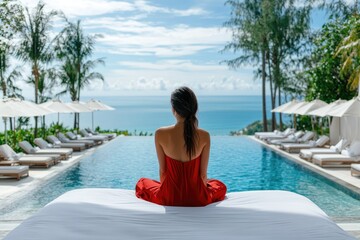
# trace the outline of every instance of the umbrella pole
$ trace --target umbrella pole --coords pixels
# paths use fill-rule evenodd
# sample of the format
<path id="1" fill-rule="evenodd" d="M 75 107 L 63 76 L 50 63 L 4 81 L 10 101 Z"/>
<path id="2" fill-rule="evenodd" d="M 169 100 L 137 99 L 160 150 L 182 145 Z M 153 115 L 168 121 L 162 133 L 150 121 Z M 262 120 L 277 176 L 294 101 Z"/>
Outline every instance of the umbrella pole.
<path id="1" fill-rule="evenodd" d="M 92 129 L 94 132 L 94 112 L 92 112 Z"/>
<path id="2" fill-rule="evenodd" d="M 7 118 L 5 117 L 6 118 L 2 118 L 4 119 L 5 133 L 5 142 L 7 145 Z"/>
<path id="3" fill-rule="evenodd" d="M 57 122 L 59 126 L 59 115 L 60 113 L 58 111 L 58 121 Z"/>

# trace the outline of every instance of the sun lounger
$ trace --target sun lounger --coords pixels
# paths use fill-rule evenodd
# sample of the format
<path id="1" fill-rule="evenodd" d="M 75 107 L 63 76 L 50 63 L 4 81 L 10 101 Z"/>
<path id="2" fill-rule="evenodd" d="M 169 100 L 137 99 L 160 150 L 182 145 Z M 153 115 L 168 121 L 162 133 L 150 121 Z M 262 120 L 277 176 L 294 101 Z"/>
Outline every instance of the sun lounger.
<path id="1" fill-rule="evenodd" d="M 283 150 L 290 153 L 299 153 L 301 149 L 306 149 L 318 147 L 324 147 L 329 141 L 330 140 L 329 137 L 325 136 L 321 136 L 317 141 L 311 141 L 307 143 L 289 143 L 283 144 L 279 147 Z"/>
<path id="2" fill-rule="evenodd" d="M 255 133 L 255 137 L 261 139 L 261 138 L 265 138 L 273 136 L 281 136 L 286 137 L 293 133 L 294 133 L 294 129 L 288 128 L 286 130 L 282 132 L 280 131 L 275 130 L 274 132 L 257 132 Z"/>
<path id="3" fill-rule="evenodd" d="M 54 148 L 70 148 L 74 150 L 72 151 L 81 151 L 85 150 L 86 147 L 84 143 L 62 143 L 58 138 L 53 135 L 51 135 L 47 137 L 47 139 L 52 145 L 52 147 L 49 147 L 49 145 L 45 145 L 46 141 L 42 139 L 42 143 L 40 147 L 38 144 L 38 146 L 43 149 Z M 44 148 L 42 147 L 41 146 L 44 146 Z M 34 142 L 36 143 L 35 140 Z"/>
<path id="4" fill-rule="evenodd" d="M 65 136 L 66 135 L 62 133 L 58 133 L 57 136 L 58 139 L 63 143 L 81 143 L 85 144 L 86 148 L 89 148 L 95 145 L 95 142 L 92 140 L 72 140 Z"/>
<path id="5" fill-rule="evenodd" d="M 106 136 L 93 135 L 88 133 L 85 129 L 81 129 L 80 131 L 80 135 L 81 133 L 82 137 L 87 138 L 105 141 L 106 140 L 108 140 L 108 137 Z"/>
<path id="6" fill-rule="evenodd" d="M 109 139 L 107 140 L 111 140 L 115 138 L 116 138 L 117 134 L 116 136 L 116 133 L 100 133 L 92 131 L 90 128 L 85 128 L 85 129 L 88 133 L 93 135 L 94 136 L 105 136 Z"/>
<path id="7" fill-rule="evenodd" d="M 73 150 L 69 148 L 63 148 L 45 149 L 38 149 L 33 147 L 30 143 L 26 141 L 23 141 L 19 143 L 20 148 L 26 153 L 29 154 L 40 154 L 38 155 L 58 154 L 62 156 L 60 157 L 64 160 L 68 159 L 72 154 L 73 152 Z"/>
<path id="8" fill-rule="evenodd" d="M 71 140 L 91 140 L 95 142 L 97 144 L 102 144 L 106 139 L 102 137 L 94 137 L 96 136 L 90 137 L 79 137 L 75 134 L 74 133 L 69 131 L 69 132 L 66 133 L 66 137 L 67 135 L 70 139 Z"/>
<path id="9" fill-rule="evenodd" d="M 354 176 L 359 176 L 360 174 L 360 164 L 351 164 L 351 175 Z"/>
<path id="10" fill-rule="evenodd" d="M 292 134 L 285 138 L 277 139 L 270 138 L 266 140 L 268 144 L 279 145 L 281 145 L 283 143 L 296 143 L 300 141 L 302 141 L 302 137 L 303 137 L 305 133 L 302 131 L 297 131 L 296 133 Z"/>
<path id="11" fill-rule="evenodd" d="M 21 177 L 25 175 L 26 177 L 29 176 L 29 167 L 27 166 L 0 166 L 0 176 L 13 177 L 14 177 L 18 180 L 20 180 Z"/>
<path id="12" fill-rule="evenodd" d="M 5 144 L 0 146 L 0 155 L 1 159 L 4 159 L 5 161 L 10 163 L 13 162 L 17 164 L 31 166 L 37 166 L 44 167 L 48 168 L 48 167 L 52 166 L 60 161 L 60 155 L 53 154 L 45 155 L 33 155 L 35 154 L 23 155 L 17 154 L 9 145 Z"/>
<path id="13" fill-rule="evenodd" d="M 329 147 L 331 148 L 319 148 L 305 149 L 301 149 L 299 154 L 300 158 L 310 161 L 312 160 L 313 155 L 318 154 L 338 154 L 348 145 L 346 140 L 345 139 L 341 139 L 336 145 L 332 146 Z"/>
<path id="14" fill-rule="evenodd" d="M 352 163 L 356 163 L 360 162 L 360 156 L 348 156 L 341 154 L 317 154 L 313 156 L 312 161 L 313 163 L 318 165 L 322 167 L 349 167 Z"/>

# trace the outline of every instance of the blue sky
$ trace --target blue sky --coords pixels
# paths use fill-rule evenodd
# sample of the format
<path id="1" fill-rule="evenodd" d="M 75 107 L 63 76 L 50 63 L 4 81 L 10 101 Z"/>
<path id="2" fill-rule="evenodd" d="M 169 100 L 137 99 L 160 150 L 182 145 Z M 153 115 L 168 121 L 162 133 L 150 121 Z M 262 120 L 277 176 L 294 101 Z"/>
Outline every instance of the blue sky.
<path id="1" fill-rule="evenodd" d="M 223 60 L 235 57 L 231 53 L 223 54 L 218 53 L 231 38 L 231 33 L 222 28 L 222 24 L 229 18 L 229 7 L 224 6 L 224 1 L 218 0 L 136 0 L 132 1 L 100 0 L 44 0 L 48 9 L 55 9 L 62 10 L 73 22 L 80 18 L 88 34 L 100 34 L 104 37 L 99 38 L 94 57 L 105 57 L 106 66 L 96 69 L 105 76 L 105 82 L 97 81 L 84 91 L 84 95 L 100 96 L 105 95 L 168 95 L 176 86 L 186 85 L 192 87 L 199 95 L 261 95 L 260 80 L 254 81 L 252 66 L 243 66 L 235 71 L 229 69 L 225 64 L 218 64 Z M 324 13 L 317 11 L 313 15 L 313 28 L 318 29 L 324 22 Z M 33 90 L 24 83 L 20 83 L 25 95 L 32 96 Z M 35 0 L 20 0 L 23 4 L 32 8 L 38 2 Z"/>

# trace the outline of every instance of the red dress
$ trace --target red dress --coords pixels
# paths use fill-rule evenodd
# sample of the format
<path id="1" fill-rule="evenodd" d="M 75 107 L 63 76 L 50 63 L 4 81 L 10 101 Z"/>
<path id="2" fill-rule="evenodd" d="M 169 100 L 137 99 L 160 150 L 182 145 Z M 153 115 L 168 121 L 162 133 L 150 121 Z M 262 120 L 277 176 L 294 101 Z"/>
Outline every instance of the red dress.
<path id="1" fill-rule="evenodd" d="M 201 158 L 200 156 L 188 162 L 182 162 L 165 156 L 166 166 L 166 171 L 164 181 L 161 183 L 157 181 L 145 178 L 141 178 L 136 185 L 136 195 L 137 197 L 157 204 L 169 206 L 204 206 L 214 202 L 224 200 L 227 188 L 225 184 L 217 180 L 208 180 L 206 187 L 200 176 L 200 166 Z"/>

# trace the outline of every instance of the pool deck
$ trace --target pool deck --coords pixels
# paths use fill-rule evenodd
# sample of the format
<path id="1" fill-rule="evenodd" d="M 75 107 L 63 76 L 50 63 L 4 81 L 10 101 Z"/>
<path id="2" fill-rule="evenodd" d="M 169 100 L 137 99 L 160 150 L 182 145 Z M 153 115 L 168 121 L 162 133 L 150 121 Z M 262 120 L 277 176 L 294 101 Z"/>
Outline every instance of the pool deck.
<path id="1" fill-rule="evenodd" d="M 97 147 L 91 148 L 81 152 L 74 152 L 73 156 L 68 160 L 62 162 L 48 169 L 40 168 L 30 168 L 29 176 L 18 181 L 14 179 L 1 179 L 0 184 L 0 209 L 6 206 L 15 200 L 21 198 L 35 189 L 40 187 L 48 182 L 52 178 L 79 162 L 84 157 L 91 155 L 96 149 L 105 145 L 104 144 Z M 360 194 L 360 178 L 351 176 L 350 172 L 350 168 L 322 168 L 304 160 L 299 157 L 298 154 L 292 154 L 282 151 L 278 147 L 264 143 L 264 142 L 254 137 L 250 137 L 250 138 L 268 148 L 286 157 L 290 160 L 303 166 L 348 188 L 355 192 Z M 339 219 L 333 219 L 340 227 L 360 240 L 360 215 L 359 218 L 350 222 Z M 4 239 L 5 235 L 19 225 L 19 224 L 29 216 L 25 216 L 14 219 L 0 219 L 0 239 Z"/>
<path id="2" fill-rule="evenodd" d="M 304 167 L 341 185 L 360 195 L 360 178 L 351 176 L 350 171 L 350 167 L 344 167 L 338 168 L 334 167 L 328 168 L 323 168 L 319 166 L 305 160 L 299 157 L 299 154 L 295 153 L 289 153 L 282 150 L 277 146 L 268 144 L 260 140 L 253 136 L 250 136 L 250 138 L 268 148 L 274 151 L 292 161 Z M 360 239 L 360 216 L 357 218 L 350 222 L 347 220 L 333 219 L 338 225 L 346 231 L 349 232 L 358 239 Z"/>
<path id="3" fill-rule="evenodd" d="M 61 161 L 60 163 L 49 168 L 29 168 L 29 177 L 25 177 L 19 180 L 13 179 L 1 179 L 0 184 L 0 209 L 1 209 L 10 204 L 17 199 L 22 197 L 45 184 L 52 178 L 56 176 L 77 163 L 83 158 L 90 155 L 99 148 L 104 146 L 107 142 L 104 143 L 104 144 L 94 147 L 85 150 L 81 152 L 74 152 L 71 158 L 67 160 Z M 12 230 L 29 216 L 24 216 L 23 218 L 19 217 L 16 219 L 0 219 L 0 239 L 3 239 L 7 233 Z"/>

